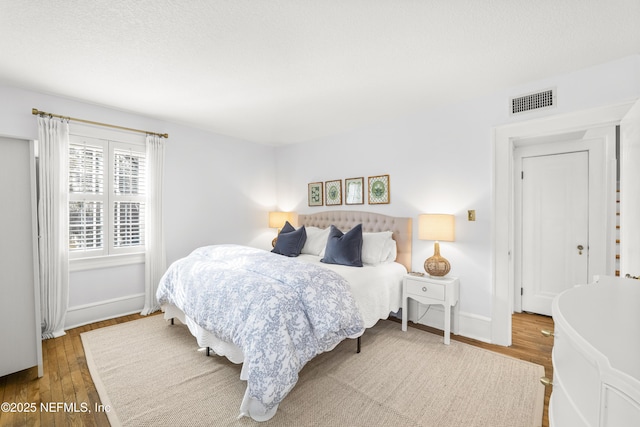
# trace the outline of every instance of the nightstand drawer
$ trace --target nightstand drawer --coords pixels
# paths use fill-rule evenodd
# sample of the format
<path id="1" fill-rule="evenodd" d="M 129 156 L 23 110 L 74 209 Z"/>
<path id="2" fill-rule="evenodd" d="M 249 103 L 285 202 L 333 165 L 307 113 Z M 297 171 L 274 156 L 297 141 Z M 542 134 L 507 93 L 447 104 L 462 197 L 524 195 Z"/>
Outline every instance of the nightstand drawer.
<path id="1" fill-rule="evenodd" d="M 406 293 L 409 295 L 413 295 L 422 297 L 426 297 L 430 298 L 444 301 L 445 297 L 445 286 L 439 284 L 422 281 L 415 281 L 407 278 L 406 283 Z"/>

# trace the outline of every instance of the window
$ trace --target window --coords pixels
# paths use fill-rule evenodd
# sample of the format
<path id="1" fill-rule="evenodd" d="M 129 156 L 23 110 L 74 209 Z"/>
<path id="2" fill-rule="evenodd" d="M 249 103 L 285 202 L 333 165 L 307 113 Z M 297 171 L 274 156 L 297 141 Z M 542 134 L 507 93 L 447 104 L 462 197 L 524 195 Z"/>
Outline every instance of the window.
<path id="1" fill-rule="evenodd" d="M 145 177 L 146 171 L 145 153 L 136 152 L 131 150 L 114 149 L 112 157 L 113 172 L 112 213 L 113 236 L 112 246 L 119 249 L 128 248 L 144 248 Z"/>
<path id="2" fill-rule="evenodd" d="M 71 135 L 69 147 L 69 241 L 70 259 L 102 257 L 144 252 L 146 173 L 145 147 L 141 144 L 126 143 Z"/>

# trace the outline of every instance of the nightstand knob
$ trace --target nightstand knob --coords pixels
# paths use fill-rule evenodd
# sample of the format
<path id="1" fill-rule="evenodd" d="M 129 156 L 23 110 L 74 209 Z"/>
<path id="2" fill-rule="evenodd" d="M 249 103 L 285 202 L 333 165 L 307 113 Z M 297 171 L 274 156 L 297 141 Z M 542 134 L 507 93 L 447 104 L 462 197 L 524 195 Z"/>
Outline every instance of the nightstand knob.
<path id="1" fill-rule="evenodd" d="M 422 287 L 422 291 L 425 292 L 427 292 L 427 287 Z"/>

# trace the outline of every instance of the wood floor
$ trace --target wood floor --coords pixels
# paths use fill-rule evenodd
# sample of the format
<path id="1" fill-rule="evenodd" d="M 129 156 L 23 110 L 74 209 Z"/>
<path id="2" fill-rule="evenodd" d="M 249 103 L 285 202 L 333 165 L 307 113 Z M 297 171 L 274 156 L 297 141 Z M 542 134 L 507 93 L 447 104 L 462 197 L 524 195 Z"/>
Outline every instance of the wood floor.
<path id="1" fill-rule="evenodd" d="M 9 403 L 9 409 L 19 410 L 22 412 L 5 412 L 5 405 L 0 413 L 0 426 L 109 426 L 106 414 L 100 410 L 100 400 L 88 370 L 80 336 L 81 332 L 139 319 L 140 315 L 130 315 L 69 330 L 65 336 L 43 341 L 44 376 L 37 379 L 37 368 L 32 368 L 0 378 L 0 403 Z M 453 336 L 453 339 L 545 366 L 546 377 L 552 378 L 551 354 L 552 338 L 544 338 L 540 333 L 541 329 L 553 330 L 553 323 L 550 317 L 529 314 L 514 314 L 513 319 L 513 345 L 507 348 L 484 343 L 463 337 Z M 548 426 L 547 410 L 550 393 L 549 387 L 545 394 L 545 404 L 543 420 L 543 426 Z M 411 325 L 429 332 L 443 335 L 441 331 L 418 325 Z"/>

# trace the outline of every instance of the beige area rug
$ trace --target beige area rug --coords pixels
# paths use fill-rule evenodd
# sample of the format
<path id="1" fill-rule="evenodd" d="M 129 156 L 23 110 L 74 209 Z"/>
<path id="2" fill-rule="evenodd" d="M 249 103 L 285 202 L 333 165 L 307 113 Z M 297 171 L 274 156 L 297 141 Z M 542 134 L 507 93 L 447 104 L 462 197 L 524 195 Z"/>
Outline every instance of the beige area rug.
<path id="1" fill-rule="evenodd" d="M 454 341 L 448 346 L 442 345 L 442 337 L 412 328 L 402 333 L 399 323 L 381 320 L 362 337 L 362 353 L 355 354 L 355 340 L 347 340 L 331 351 L 315 358 L 302 370 L 298 384 L 281 404 L 276 416 L 261 426 L 472 426 L 541 426 L 544 390 L 538 379 L 544 375 L 544 367 Z M 241 368 L 216 355 L 207 358 L 185 326 L 178 322 L 172 326 L 159 315 L 81 334 L 90 371 L 103 404 L 110 405 L 109 420 L 113 426 L 247 426 L 260 424 L 248 418 L 237 419 L 246 383 L 239 378 Z"/>

